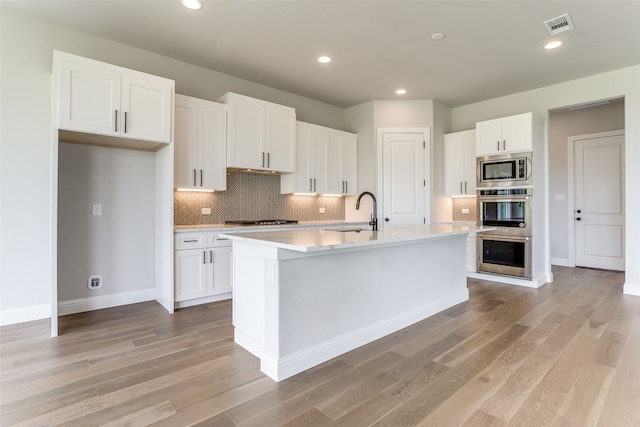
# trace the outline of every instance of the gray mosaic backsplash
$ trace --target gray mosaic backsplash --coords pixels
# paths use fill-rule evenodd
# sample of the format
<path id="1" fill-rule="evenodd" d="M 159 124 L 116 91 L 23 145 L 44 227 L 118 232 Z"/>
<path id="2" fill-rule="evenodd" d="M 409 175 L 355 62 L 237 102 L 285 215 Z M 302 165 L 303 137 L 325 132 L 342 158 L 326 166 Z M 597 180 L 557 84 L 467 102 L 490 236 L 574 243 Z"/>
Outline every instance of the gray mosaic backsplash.
<path id="1" fill-rule="evenodd" d="M 472 222 L 477 222 L 477 201 L 476 197 L 462 197 L 460 198 L 453 198 L 453 221 Z M 462 208 L 469 209 L 469 214 L 462 214 Z"/>
<path id="2" fill-rule="evenodd" d="M 270 175 L 228 171 L 227 176 L 227 190 L 223 192 L 210 193 L 192 192 L 174 192 L 174 225 L 196 225 L 221 224 L 228 220 L 285 219 L 303 221 L 333 221 L 344 220 L 344 198 L 340 197 L 310 196 L 299 196 L 280 194 L 280 177 L 276 175 Z M 211 215 L 205 215 L 201 213 L 202 208 L 211 208 Z M 324 214 L 319 213 L 320 208 L 326 209 Z"/>

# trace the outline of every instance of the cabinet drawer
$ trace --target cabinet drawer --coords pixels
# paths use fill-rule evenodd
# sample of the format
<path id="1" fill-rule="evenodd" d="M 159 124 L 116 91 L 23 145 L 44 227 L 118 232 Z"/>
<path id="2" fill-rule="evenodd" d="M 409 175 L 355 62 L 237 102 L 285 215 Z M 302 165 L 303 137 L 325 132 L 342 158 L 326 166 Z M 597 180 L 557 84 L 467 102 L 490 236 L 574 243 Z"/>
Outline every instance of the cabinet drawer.
<path id="1" fill-rule="evenodd" d="M 218 233 L 209 232 L 208 234 L 207 232 L 207 247 L 225 247 L 232 246 L 232 242 L 230 239 L 226 238 L 220 238 Z"/>
<path id="2" fill-rule="evenodd" d="M 207 247 L 206 237 L 207 233 L 201 232 L 196 233 L 183 233 L 175 234 L 174 249 L 175 250 L 195 249 Z"/>

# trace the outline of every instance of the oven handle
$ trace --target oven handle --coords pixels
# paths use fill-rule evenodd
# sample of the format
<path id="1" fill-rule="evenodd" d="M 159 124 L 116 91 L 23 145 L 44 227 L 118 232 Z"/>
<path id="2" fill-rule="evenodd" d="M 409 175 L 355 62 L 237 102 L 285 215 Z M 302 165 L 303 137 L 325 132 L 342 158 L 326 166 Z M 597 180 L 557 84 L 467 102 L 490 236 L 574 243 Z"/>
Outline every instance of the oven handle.
<path id="1" fill-rule="evenodd" d="M 507 236 L 500 234 L 491 234 L 491 232 L 482 232 L 478 234 L 478 238 L 482 240 L 497 240 L 502 241 L 519 242 L 523 242 L 528 241 L 532 238 L 529 236 Z"/>

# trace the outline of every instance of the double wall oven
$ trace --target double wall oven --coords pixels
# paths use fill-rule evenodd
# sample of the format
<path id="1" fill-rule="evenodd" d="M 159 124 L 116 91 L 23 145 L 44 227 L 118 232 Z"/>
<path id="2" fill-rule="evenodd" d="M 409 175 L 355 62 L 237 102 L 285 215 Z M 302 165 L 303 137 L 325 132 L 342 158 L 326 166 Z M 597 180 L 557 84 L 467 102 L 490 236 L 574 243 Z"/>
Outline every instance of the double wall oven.
<path id="1" fill-rule="evenodd" d="M 477 160 L 478 172 L 477 192 L 478 214 L 478 225 L 496 227 L 495 231 L 478 234 L 478 271 L 488 273 L 527 278 L 531 278 L 532 210 L 533 194 L 531 184 L 531 153 L 527 153 L 482 157 Z"/>

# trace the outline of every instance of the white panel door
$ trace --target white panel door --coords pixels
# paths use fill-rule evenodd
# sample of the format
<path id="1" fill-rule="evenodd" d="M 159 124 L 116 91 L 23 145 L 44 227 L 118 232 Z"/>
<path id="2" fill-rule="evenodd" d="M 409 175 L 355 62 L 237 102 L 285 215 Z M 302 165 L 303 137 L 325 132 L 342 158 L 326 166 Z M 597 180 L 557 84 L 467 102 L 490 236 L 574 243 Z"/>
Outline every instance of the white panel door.
<path id="1" fill-rule="evenodd" d="M 595 135 L 574 141 L 574 170 L 575 200 L 574 205 L 576 260 L 576 266 L 618 270 L 624 270 L 624 254 L 625 250 L 624 233 L 624 134 L 613 135 L 609 134 L 601 136 Z"/>
<path id="2" fill-rule="evenodd" d="M 197 128 L 198 124 L 198 110 L 197 105 L 191 98 L 179 95 L 176 95 L 175 112 L 174 157 L 175 161 L 174 172 L 174 184 L 175 188 L 194 188 L 201 184 L 198 178 L 202 165 L 198 163 L 200 154 L 199 152 Z"/>
<path id="3" fill-rule="evenodd" d="M 384 133 L 382 138 L 383 150 L 383 215 L 385 223 L 398 224 L 408 223 L 415 224 L 428 222 L 425 210 L 425 198 L 427 179 L 425 172 L 426 147 L 423 133 Z"/>

